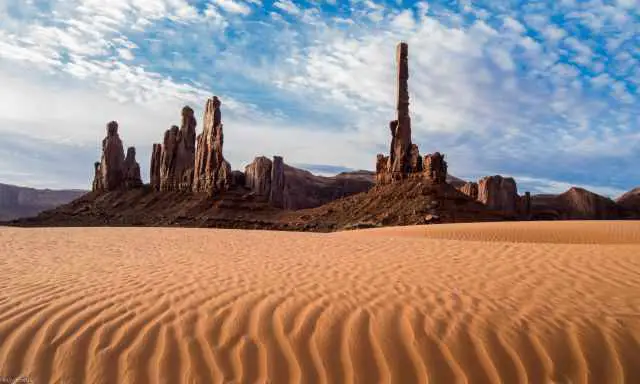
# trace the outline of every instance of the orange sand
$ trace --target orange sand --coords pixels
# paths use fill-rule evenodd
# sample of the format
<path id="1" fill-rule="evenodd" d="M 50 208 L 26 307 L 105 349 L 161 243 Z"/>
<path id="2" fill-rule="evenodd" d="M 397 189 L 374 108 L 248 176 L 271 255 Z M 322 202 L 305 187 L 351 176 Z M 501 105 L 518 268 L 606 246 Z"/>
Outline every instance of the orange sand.
<path id="1" fill-rule="evenodd" d="M 21 376 L 38 383 L 403 383 L 640 383 L 640 222 L 566 222 L 558 223 L 506 223 L 394 228 L 325 234 L 222 230 L 131 228 L 111 229 L 0 229 L 0 381 Z"/>

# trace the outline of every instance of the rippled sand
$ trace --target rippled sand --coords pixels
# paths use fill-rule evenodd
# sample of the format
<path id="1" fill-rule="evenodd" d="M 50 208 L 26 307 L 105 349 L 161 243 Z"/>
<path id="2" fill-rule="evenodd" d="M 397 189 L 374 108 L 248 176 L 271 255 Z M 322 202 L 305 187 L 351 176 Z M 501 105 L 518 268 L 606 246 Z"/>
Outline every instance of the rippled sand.
<path id="1" fill-rule="evenodd" d="M 131 228 L 111 229 L 0 229 L 0 379 L 24 376 L 36 383 L 352 383 L 594 383 L 640 383 L 640 222 L 564 222 L 560 223 L 496 223 L 394 228 L 325 234 L 222 230 Z"/>

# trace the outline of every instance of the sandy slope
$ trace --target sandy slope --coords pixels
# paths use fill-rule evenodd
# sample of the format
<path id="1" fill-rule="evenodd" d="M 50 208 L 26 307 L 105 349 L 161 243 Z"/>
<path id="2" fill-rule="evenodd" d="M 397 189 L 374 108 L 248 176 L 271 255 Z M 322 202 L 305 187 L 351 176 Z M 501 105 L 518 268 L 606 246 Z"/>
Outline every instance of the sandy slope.
<path id="1" fill-rule="evenodd" d="M 521 382 L 538 383 L 640 383 L 640 223 L 511 223 L 399 228 L 328 234 L 182 229 L 0 229 L 0 379 L 24 375 L 39 383 L 114 383 L 118 382 L 207 383 L 288 383 L 389 383 Z"/>

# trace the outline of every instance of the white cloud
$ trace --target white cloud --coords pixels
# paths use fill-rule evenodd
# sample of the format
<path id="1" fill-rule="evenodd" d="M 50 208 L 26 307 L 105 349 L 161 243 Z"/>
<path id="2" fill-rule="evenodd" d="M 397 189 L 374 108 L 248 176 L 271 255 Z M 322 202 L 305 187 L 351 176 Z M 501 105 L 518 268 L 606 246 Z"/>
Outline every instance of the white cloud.
<path id="1" fill-rule="evenodd" d="M 278 8 L 288 13 L 293 15 L 297 15 L 301 14 L 301 9 L 295 4 L 290 0 L 278 0 L 274 3 L 274 7 Z"/>
<path id="2" fill-rule="evenodd" d="M 236 13 L 247 15 L 251 13 L 251 8 L 245 4 L 237 1 L 231 0 L 213 0 L 213 2 L 219 6 L 227 12 Z"/>
<path id="3" fill-rule="evenodd" d="M 523 33 L 527 30 L 526 29 L 520 22 L 513 18 L 509 16 L 507 16 L 503 21 L 503 26 L 507 29 L 519 34 Z"/>
<path id="4" fill-rule="evenodd" d="M 636 154 L 630 126 L 638 124 L 636 84 L 639 73 L 637 55 L 631 51 L 634 39 L 632 19 L 621 17 L 621 12 L 634 12 L 621 7 L 614 11 L 598 4 L 604 16 L 570 12 L 579 6 L 569 3 L 529 5 L 532 11 L 498 13 L 469 25 L 458 15 L 423 2 L 412 11 L 369 0 L 349 3 L 349 15 L 323 15 L 319 1 L 305 7 L 289 0 L 277 0 L 273 6 L 283 12 L 272 12 L 265 18 L 254 11 L 248 24 L 242 24 L 258 1 L 212 0 L 201 10 L 186 0 L 115 0 L 108 8 L 99 0 L 52 1 L 54 19 L 32 11 L 35 22 L 17 23 L 12 18 L 0 28 L 0 65 L 20 68 L 15 72 L 0 73 L 12 87 L 0 91 L 0 131 L 17 133 L 25 126 L 33 127 L 30 133 L 56 144 L 65 140 L 88 145 L 101 139 L 104 123 L 111 119 L 121 119 L 124 139 L 143 148 L 160 139 L 162 131 L 178 121 L 180 107 L 187 102 L 198 109 L 215 91 L 223 98 L 227 155 L 236 168 L 257 154 L 283 154 L 290 163 L 322 163 L 372 169 L 375 153 L 386 149 L 389 140 L 387 122 L 394 118 L 394 51 L 397 40 L 410 42 L 410 91 L 414 136 L 423 153 L 438 150 L 447 153 L 453 174 L 511 172 L 510 166 L 526 168 L 532 163 L 538 167 L 531 174 L 545 174 L 545 169 L 572 158 L 596 158 L 609 150 L 616 159 Z M 574 25 L 554 26 L 544 7 L 566 11 L 568 23 L 596 23 L 621 29 L 615 39 L 607 36 L 607 48 L 616 54 L 604 59 L 595 43 L 570 34 Z M 31 113 L 21 105 L 30 99 L 42 115 Z M 48 103 L 39 90 L 56 95 L 56 100 Z M 585 79 L 584 67 L 598 74 Z M 54 131 L 43 116 L 51 117 L 56 123 Z M 233 42 L 224 34 L 235 27 Z M 149 162 L 142 149 L 140 162 Z M 477 15 L 479 10 L 471 6 L 467 11 Z M 59 82 L 48 87 L 39 84 Z M 11 97 L 18 91 L 23 97 Z"/>
<path id="5" fill-rule="evenodd" d="M 554 42 L 563 39 L 567 34 L 567 32 L 563 29 L 554 25 L 549 24 L 545 27 L 543 31 L 544 36 L 548 39 Z"/>

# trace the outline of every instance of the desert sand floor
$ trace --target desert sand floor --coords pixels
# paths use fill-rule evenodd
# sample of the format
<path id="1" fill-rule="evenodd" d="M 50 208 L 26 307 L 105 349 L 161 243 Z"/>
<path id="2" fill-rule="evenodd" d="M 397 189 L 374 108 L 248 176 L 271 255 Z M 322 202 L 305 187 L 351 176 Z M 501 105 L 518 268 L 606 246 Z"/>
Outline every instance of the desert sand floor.
<path id="1" fill-rule="evenodd" d="M 26 229 L 0 228 L 0 382 L 23 376 L 35 383 L 401 383 L 640 383 L 640 222 L 567 222 L 559 223 L 504 223 L 395 228 L 324 234 L 223 230 L 131 228 Z"/>

